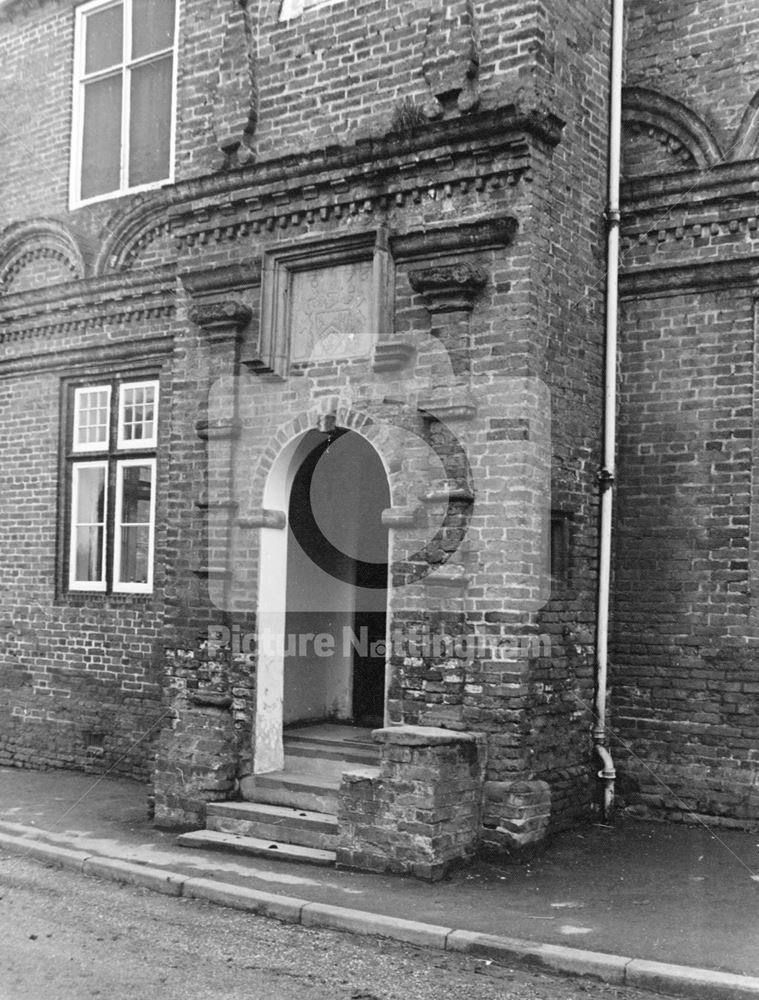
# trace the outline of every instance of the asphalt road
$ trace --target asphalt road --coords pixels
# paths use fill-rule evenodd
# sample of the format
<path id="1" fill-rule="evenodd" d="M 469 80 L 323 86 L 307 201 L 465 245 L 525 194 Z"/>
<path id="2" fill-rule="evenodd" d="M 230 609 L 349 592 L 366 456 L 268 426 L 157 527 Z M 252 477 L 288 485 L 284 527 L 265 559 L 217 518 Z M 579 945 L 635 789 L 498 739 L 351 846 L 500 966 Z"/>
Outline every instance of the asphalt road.
<path id="1" fill-rule="evenodd" d="M 83 1000 L 97 996 L 113 1000 L 207 1000 L 436 1000 L 464 997 L 468 1000 L 651 1000 L 652 994 L 609 986 L 587 980 L 557 978 L 495 965 L 486 961 L 405 946 L 391 942 L 293 926 L 196 901 L 166 896 L 70 873 L 0 853 L 0 1000 Z"/>

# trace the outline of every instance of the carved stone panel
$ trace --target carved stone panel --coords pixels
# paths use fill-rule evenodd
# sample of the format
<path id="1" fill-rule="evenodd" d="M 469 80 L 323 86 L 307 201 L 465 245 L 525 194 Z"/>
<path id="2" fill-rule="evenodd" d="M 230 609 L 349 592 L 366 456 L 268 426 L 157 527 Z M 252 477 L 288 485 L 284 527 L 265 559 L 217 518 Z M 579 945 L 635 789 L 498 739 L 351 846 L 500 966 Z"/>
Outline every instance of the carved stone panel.
<path id="1" fill-rule="evenodd" d="M 260 340 L 256 357 L 244 357 L 243 362 L 255 373 L 273 373 L 283 378 L 288 377 L 290 365 L 344 358 L 363 357 L 370 359 L 375 342 L 384 337 L 392 323 L 393 270 L 385 232 L 380 230 L 375 232 L 362 232 L 336 238 L 326 238 L 274 248 L 264 254 Z"/>
<path id="2" fill-rule="evenodd" d="M 293 272 L 291 280 L 290 331 L 291 358 L 293 362 L 366 355 L 372 328 L 372 289 L 373 267 L 371 259 L 351 263 L 305 271 Z"/>

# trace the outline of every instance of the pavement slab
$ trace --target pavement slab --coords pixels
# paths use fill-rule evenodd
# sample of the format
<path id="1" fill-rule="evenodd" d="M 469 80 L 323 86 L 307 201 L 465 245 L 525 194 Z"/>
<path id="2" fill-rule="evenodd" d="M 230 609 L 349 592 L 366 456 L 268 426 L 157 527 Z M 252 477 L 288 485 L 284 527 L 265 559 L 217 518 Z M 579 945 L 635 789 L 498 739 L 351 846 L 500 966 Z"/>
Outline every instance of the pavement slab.
<path id="1" fill-rule="evenodd" d="M 409 940 L 403 933 L 418 934 L 418 943 L 534 965 L 687 996 L 722 998 L 759 997 L 759 833 L 650 823 L 623 818 L 612 827 L 588 826 L 556 836 L 539 857 L 520 865 L 477 863 L 434 885 L 398 876 L 328 870 L 263 858 L 246 858 L 178 847 L 175 834 L 154 829 L 147 816 L 147 787 L 126 779 L 94 777 L 77 772 L 0 769 L 0 843 L 4 848 L 86 872 L 269 915 L 285 920 Z"/>

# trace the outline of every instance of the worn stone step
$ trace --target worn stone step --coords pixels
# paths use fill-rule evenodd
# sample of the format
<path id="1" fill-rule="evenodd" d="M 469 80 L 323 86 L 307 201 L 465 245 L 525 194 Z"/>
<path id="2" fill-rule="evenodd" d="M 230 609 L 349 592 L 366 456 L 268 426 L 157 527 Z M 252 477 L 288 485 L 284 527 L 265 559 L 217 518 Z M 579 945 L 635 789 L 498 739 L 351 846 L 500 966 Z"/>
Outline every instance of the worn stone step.
<path id="1" fill-rule="evenodd" d="M 236 803 L 211 803 L 207 806 L 206 829 L 210 830 L 259 839 L 270 839 L 274 841 L 319 849 L 330 850 L 335 848 L 337 837 L 337 817 L 333 814 L 289 807 L 248 802 Z"/>
<path id="2" fill-rule="evenodd" d="M 320 773 L 284 770 L 265 774 L 249 776 L 241 780 L 241 791 L 245 800 L 261 804 L 285 806 L 318 812 L 336 814 L 337 810 L 338 791 L 341 778 L 340 772 Z"/>
<path id="3" fill-rule="evenodd" d="M 285 772 L 291 773 L 323 775 L 326 779 L 339 781 L 343 772 L 368 769 L 378 769 L 379 759 L 350 759 L 315 756 L 291 755 L 287 749 L 285 753 L 284 768 Z"/>
<path id="4" fill-rule="evenodd" d="M 371 731 L 359 730 L 355 736 L 351 736 L 342 734 L 338 736 L 316 731 L 313 735 L 306 729 L 287 731 L 282 735 L 285 743 L 296 741 L 306 743 L 315 747 L 356 748 L 377 748 L 378 746 L 370 735 L 364 734 Z"/>
<path id="5" fill-rule="evenodd" d="M 279 842 L 272 840 L 247 837 L 211 830 L 202 830 L 179 835 L 178 842 L 183 847 L 225 850 L 252 856 L 262 856 L 288 861 L 301 862 L 325 866 L 334 866 L 336 858 L 335 852 Z"/>
<path id="6" fill-rule="evenodd" d="M 374 745 L 371 728 L 340 724 L 323 723 L 312 725 L 298 725 L 287 728 L 283 734 L 284 740 L 295 739 L 300 739 L 315 743 L 331 745 Z"/>
<path id="7" fill-rule="evenodd" d="M 284 747 L 286 760 L 301 760 L 304 769 L 310 769 L 313 762 L 330 761 L 339 763 L 375 766 L 379 765 L 379 750 L 377 746 L 359 744 L 351 745 L 322 743 L 315 741 L 294 738 L 285 740 Z"/>

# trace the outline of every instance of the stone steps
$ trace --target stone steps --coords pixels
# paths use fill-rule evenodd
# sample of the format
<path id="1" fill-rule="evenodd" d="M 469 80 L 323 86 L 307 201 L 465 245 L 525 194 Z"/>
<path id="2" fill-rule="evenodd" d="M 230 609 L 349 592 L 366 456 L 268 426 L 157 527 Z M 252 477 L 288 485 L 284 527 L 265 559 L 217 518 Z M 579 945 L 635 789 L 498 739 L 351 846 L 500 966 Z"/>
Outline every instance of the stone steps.
<path id="1" fill-rule="evenodd" d="M 245 797 L 249 801 L 267 805 L 274 805 L 332 814 L 337 813 L 338 793 L 340 782 L 340 772 L 297 771 L 283 770 L 248 777 L 243 784 Z"/>
<path id="2" fill-rule="evenodd" d="M 292 764 L 293 770 L 309 770 L 313 764 L 318 767 L 326 762 L 333 762 L 344 765 L 354 765 L 378 766 L 379 753 L 377 746 L 359 744 L 351 745 L 323 744 L 315 741 L 298 738 L 285 740 L 285 752 L 286 770 Z"/>
<path id="3" fill-rule="evenodd" d="M 343 772 L 349 770 L 375 775 L 379 773 L 379 750 L 370 740 L 369 731 L 342 726 L 320 725 L 312 727 L 301 727 L 285 734 L 285 768 L 280 771 L 246 777 L 240 784 L 246 801 L 209 803 L 207 809 L 206 830 L 180 835 L 179 842 L 182 846 L 228 850 L 252 855 L 324 865 L 334 864 L 338 830 L 337 818 L 338 794 Z"/>
<path id="4" fill-rule="evenodd" d="M 213 831 L 325 850 L 334 850 L 337 838 L 337 817 L 332 814 L 288 807 L 247 802 L 210 803 L 207 810 L 206 828 Z"/>
<path id="5" fill-rule="evenodd" d="M 302 862 L 324 866 L 335 866 L 335 852 L 251 837 L 244 837 L 233 834 L 209 830 L 202 830 L 180 835 L 177 842 L 182 846 L 193 848 L 216 849 L 254 856 L 264 856 L 289 861 Z"/>

